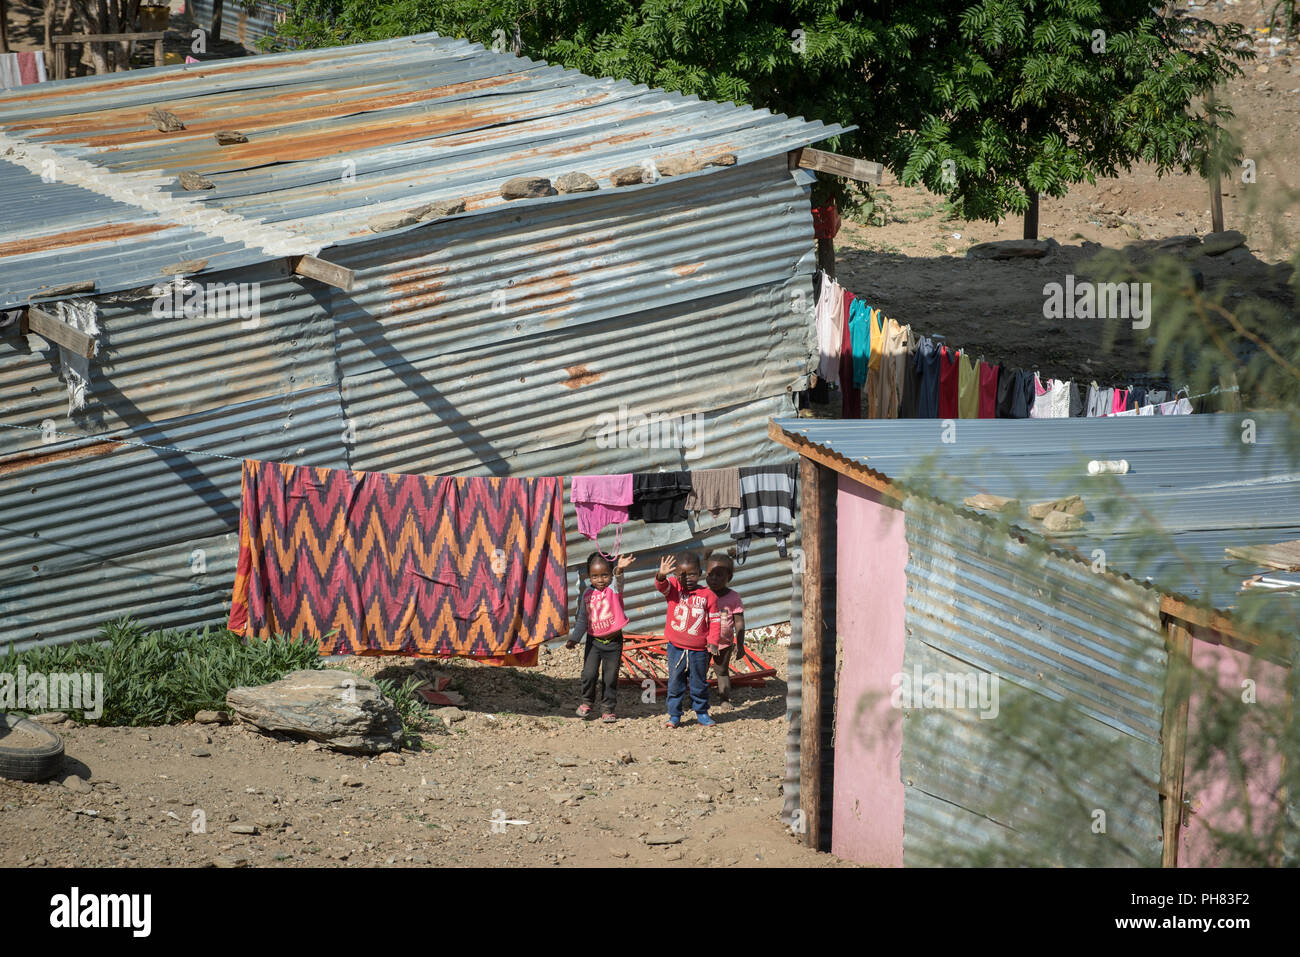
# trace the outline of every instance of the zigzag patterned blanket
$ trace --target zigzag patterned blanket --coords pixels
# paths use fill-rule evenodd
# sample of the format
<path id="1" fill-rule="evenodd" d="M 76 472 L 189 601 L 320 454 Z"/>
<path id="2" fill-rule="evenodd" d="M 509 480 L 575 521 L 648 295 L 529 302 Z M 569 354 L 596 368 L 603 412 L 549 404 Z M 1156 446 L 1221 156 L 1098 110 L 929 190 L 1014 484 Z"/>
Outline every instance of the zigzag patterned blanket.
<path id="1" fill-rule="evenodd" d="M 561 478 L 448 478 L 336 470 L 245 460 L 243 468 L 239 558 L 228 628 L 249 637 L 310 636 L 320 641 L 322 654 L 391 654 L 465 656 L 506 664 L 535 664 L 539 644 L 568 632 L 566 557 Z"/>

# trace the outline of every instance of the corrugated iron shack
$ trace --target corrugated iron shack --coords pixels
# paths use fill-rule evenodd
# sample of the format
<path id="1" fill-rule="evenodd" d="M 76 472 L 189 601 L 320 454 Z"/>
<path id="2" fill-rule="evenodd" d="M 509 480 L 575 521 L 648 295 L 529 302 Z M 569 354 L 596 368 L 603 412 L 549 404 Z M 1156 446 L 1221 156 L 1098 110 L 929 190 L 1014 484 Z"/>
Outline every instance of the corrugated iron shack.
<path id="1" fill-rule="evenodd" d="M 727 466 L 793 460 L 764 439 L 769 418 L 788 413 L 812 366 L 813 227 L 799 150 L 841 128 L 601 79 L 432 34 L 386 42 L 71 79 L 0 95 L 0 303 L 10 313 L 0 333 L 0 645 L 27 646 L 91 638 L 102 621 L 129 614 L 152 626 L 186 626 L 224 619 L 236 560 L 240 459 L 247 457 L 339 468 L 462 475 L 563 475 Z M 761 541 L 740 574 L 753 627 L 789 619 L 790 563 Z M 631 524 L 623 548 L 727 544 L 726 526 Z M 558 178 L 575 170 L 594 178 L 599 189 L 506 201 L 500 187 L 512 177 Z M 695 444 L 674 443 L 670 426 L 637 441 L 601 430 L 624 413 L 695 425 Z M 84 408 L 71 412 L 65 365 L 81 347 L 92 352 Z M 632 629 L 657 630 L 662 620 L 654 589 L 629 587 Z M 60 303 L 93 302 L 99 333 L 69 332 Z M 575 571 L 590 550 L 569 513 L 570 562 Z M 633 185 L 613 187 L 610 173 L 630 166 L 646 171 Z M 197 311 L 186 309 L 192 288 L 204 290 Z"/>
<path id="2" fill-rule="evenodd" d="M 776 444 L 801 454 L 804 567 L 801 642 L 802 701 L 791 699 L 802 733 L 789 743 L 787 792 L 800 796 L 786 816 L 811 845 L 876 865 L 1032 864 L 1042 866 L 1209 866 L 1294 860 L 1297 833 L 1287 811 L 1285 766 L 1295 767 L 1289 728 L 1300 620 L 1300 594 L 1243 587 L 1245 582 L 1300 557 L 1300 529 L 1299 440 L 1285 413 L 1242 413 L 1112 419 L 825 421 L 779 418 L 770 429 Z M 1092 461 L 1127 461 L 1127 473 L 1089 474 Z M 1074 522 L 1044 523 L 1047 510 L 1075 516 Z M 1254 840 L 1258 857 L 1242 856 Z"/>

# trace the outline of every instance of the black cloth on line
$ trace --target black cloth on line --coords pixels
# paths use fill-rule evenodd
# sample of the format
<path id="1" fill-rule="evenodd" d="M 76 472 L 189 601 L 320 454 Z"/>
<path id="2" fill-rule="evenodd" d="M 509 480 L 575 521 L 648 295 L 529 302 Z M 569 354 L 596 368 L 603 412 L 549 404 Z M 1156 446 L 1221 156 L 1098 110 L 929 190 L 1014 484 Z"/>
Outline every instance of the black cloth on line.
<path id="1" fill-rule="evenodd" d="M 646 523 L 662 523 L 687 521 L 685 505 L 687 496 L 691 490 L 690 473 L 686 471 L 635 473 L 633 477 L 633 500 L 628 510 L 629 519 L 641 520 Z"/>

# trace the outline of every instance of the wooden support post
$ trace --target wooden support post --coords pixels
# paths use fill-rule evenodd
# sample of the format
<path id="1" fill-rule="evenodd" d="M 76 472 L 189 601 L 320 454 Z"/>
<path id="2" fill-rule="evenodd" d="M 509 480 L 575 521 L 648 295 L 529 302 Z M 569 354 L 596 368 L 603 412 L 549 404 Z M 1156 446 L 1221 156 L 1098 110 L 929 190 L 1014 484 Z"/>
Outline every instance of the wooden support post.
<path id="1" fill-rule="evenodd" d="M 96 339 L 70 326 L 57 317 L 36 306 L 28 306 L 21 322 L 20 330 L 23 334 L 32 333 L 38 334 L 55 344 L 68 349 L 76 354 L 89 358 L 95 356 L 96 346 Z"/>
<path id="2" fill-rule="evenodd" d="M 158 67 L 165 65 L 164 43 L 163 39 L 159 38 L 154 41 L 154 66 Z"/>
<path id="3" fill-rule="evenodd" d="M 801 540 L 804 553 L 802 637 L 802 693 L 800 759 L 800 802 L 803 815 L 804 843 L 818 850 L 830 849 L 833 804 L 835 667 L 836 497 L 837 474 L 811 460 L 800 457 Z"/>
<path id="4" fill-rule="evenodd" d="M 1190 660 L 1192 637 L 1185 625 L 1174 619 L 1166 619 L 1166 645 L 1168 653 L 1168 664 L 1165 683 L 1161 738 L 1160 795 L 1162 815 L 1162 867 L 1176 867 L 1181 829 L 1184 817 L 1184 780 L 1192 669 Z"/>
<path id="5" fill-rule="evenodd" d="M 1210 207 L 1213 232 L 1224 232 L 1224 224 L 1220 175 L 1218 171 L 1214 170 L 1209 174 L 1208 179 L 1210 195 Z"/>
<path id="6" fill-rule="evenodd" d="M 792 152 L 798 154 L 797 165 L 801 168 L 822 172 L 870 184 L 879 185 L 883 177 L 883 168 L 881 164 L 816 149 L 808 147 Z"/>
<path id="7" fill-rule="evenodd" d="M 7 0 L 0 0 L 0 53 L 9 53 L 9 49 L 7 19 L 8 17 L 8 7 Z"/>
<path id="8" fill-rule="evenodd" d="M 213 42 L 220 40 L 221 36 L 223 7 L 223 0 L 213 0 L 213 9 L 208 41 Z"/>
<path id="9" fill-rule="evenodd" d="M 352 291 L 355 280 L 355 272 L 311 255 L 305 255 L 290 261 L 294 274 L 311 278 L 347 291 Z"/>
<path id="10" fill-rule="evenodd" d="M 54 47 L 52 41 L 54 22 L 57 12 L 57 7 L 59 0 L 45 0 L 43 15 L 44 50 L 47 72 L 50 77 L 57 78 L 54 73 L 55 65 Z"/>

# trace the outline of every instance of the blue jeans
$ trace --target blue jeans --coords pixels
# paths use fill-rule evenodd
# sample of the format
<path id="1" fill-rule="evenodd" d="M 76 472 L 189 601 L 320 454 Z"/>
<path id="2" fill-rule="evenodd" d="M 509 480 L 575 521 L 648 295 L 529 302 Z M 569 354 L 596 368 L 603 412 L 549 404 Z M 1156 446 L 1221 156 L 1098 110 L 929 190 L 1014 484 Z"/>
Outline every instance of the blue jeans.
<path id="1" fill-rule="evenodd" d="M 709 662 L 708 651 L 679 649 L 669 641 L 667 648 L 669 678 L 667 692 L 667 707 L 670 718 L 675 722 L 680 720 L 683 712 L 683 703 L 688 683 L 688 675 L 692 708 L 697 716 L 707 715 L 709 706 L 709 690 L 707 681 Z"/>

